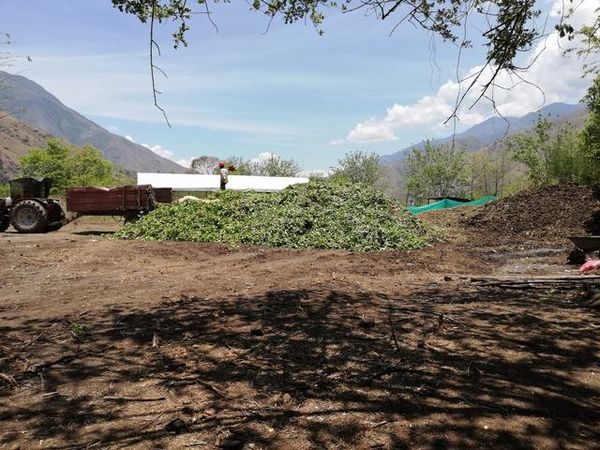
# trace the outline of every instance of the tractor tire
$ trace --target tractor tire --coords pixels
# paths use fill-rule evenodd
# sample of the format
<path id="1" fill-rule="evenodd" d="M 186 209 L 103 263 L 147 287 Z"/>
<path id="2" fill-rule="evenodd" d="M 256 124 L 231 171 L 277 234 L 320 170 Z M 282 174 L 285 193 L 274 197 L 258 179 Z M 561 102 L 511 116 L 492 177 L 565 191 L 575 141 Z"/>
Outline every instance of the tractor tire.
<path id="1" fill-rule="evenodd" d="M 0 232 L 3 232 L 7 230 L 10 225 L 10 218 L 8 217 L 0 217 Z"/>
<path id="2" fill-rule="evenodd" d="M 14 207 L 11 214 L 11 223 L 16 230 L 21 233 L 41 233 L 46 231 L 48 220 L 48 214 L 43 205 L 34 200 L 23 200 Z"/>

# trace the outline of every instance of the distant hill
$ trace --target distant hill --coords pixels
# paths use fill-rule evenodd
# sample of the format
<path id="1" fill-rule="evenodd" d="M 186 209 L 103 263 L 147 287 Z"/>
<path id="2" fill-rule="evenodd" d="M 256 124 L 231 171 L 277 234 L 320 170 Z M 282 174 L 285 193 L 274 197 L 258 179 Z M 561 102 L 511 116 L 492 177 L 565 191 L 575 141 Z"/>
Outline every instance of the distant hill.
<path id="1" fill-rule="evenodd" d="M 7 112 L 14 118 L 38 130 L 43 134 L 62 138 L 73 144 L 80 146 L 90 144 L 99 149 L 108 160 L 128 171 L 143 172 L 184 173 L 186 169 L 172 161 L 158 155 L 146 148 L 110 132 L 61 103 L 58 99 L 34 82 L 22 76 L 9 74 L 0 70 L 0 109 Z M 0 145 L 0 151 L 4 152 Z"/>
<path id="2" fill-rule="evenodd" d="M 491 146 L 508 135 L 533 128 L 540 114 L 555 123 L 570 123 L 576 127 L 582 127 L 587 115 L 587 109 L 585 105 L 579 104 L 574 105 L 562 103 L 554 103 L 544 107 L 537 111 L 529 113 L 521 117 L 508 117 L 504 118 L 492 117 L 456 135 L 432 140 L 435 144 L 450 144 L 454 138 L 456 146 L 462 146 L 469 152 L 480 150 Z M 407 151 L 415 147 L 420 148 L 424 146 L 425 140 L 389 155 L 382 156 L 381 161 L 385 164 L 393 165 L 403 160 Z"/>
<path id="3" fill-rule="evenodd" d="M 18 161 L 23 156 L 33 147 L 45 147 L 49 136 L 37 130 L 7 114 L 0 111 L 0 183 L 4 182 L 18 174 Z"/>

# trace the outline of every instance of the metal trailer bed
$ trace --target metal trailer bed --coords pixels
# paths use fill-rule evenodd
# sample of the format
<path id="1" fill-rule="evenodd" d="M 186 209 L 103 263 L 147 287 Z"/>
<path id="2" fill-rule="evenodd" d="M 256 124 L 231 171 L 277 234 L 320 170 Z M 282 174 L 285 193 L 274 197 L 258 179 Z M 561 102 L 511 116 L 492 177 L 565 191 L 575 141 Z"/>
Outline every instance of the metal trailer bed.
<path id="1" fill-rule="evenodd" d="M 140 216 L 153 210 L 157 204 L 153 189 L 150 185 L 142 185 L 140 186 L 122 186 L 111 188 L 101 188 L 87 187 L 71 188 L 67 189 L 67 211 L 79 216 L 85 215 L 108 216 L 123 216 L 126 221 L 134 220 Z"/>

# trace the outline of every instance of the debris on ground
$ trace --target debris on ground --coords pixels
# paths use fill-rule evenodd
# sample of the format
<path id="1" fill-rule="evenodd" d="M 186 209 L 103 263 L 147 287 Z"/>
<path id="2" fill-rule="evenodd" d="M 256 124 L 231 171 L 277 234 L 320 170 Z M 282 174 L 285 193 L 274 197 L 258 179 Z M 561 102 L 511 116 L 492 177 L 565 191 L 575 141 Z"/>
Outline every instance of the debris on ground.
<path id="1" fill-rule="evenodd" d="M 586 262 L 579 268 L 579 272 L 584 273 L 586 273 L 594 271 L 599 269 L 600 267 L 600 260 L 597 260 L 593 259 L 595 260 L 590 260 Z"/>
<path id="2" fill-rule="evenodd" d="M 437 234 L 432 228 L 406 211 L 399 201 L 369 186 L 363 185 L 337 183 L 318 180 L 307 183 L 291 186 L 278 193 L 243 193 L 227 191 L 217 193 L 215 202 L 186 202 L 163 206 L 141 219 L 136 223 L 129 224 L 116 234 L 119 238 L 151 240 L 171 240 L 258 245 L 293 248 L 343 249 L 357 251 L 418 249 L 434 241 Z"/>
<path id="3" fill-rule="evenodd" d="M 121 241 L 89 238 L 116 229 L 115 223 L 83 223 L 46 235 L 0 234 L 9 263 L 0 267 L 0 396 L 8 407 L 0 410 L 0 448 L 127 448 L 132 450 L 199 448 L 462 448 L 466 449 L 561 448 L 585 449 L 599 441 L 600 401 L 599 343 L 600 274 L 583 276 L 565 264 L 567 236 L 587 232 L 596 210 L 587 198 L 584 224 L 558 217 L 556 227 L 546 234 L 495 231 L 464 225 L 468 218 L 484 212 L 444 211 L 450 230 L 445 241 L 416 251 L 356 252 L 325 250 L 297 250 L 183 242 Z M 575 210 L 581 198 L 556 194 L 565 210 Z M 242 198 L 227 192 L 212 203 L 223 205 L 222 198 Z M 186 208 L 181 217 L 197 220 Z M 233 206 L 260 204 L 235 200 Z M 218 228 L 204 217 L 209 232 Z M 511 216 L 494 216 L 506 224 Z M 421 223 L 439 219 L 432 213 Z M 281 208 L 291 206 L 282 198 Z"/>

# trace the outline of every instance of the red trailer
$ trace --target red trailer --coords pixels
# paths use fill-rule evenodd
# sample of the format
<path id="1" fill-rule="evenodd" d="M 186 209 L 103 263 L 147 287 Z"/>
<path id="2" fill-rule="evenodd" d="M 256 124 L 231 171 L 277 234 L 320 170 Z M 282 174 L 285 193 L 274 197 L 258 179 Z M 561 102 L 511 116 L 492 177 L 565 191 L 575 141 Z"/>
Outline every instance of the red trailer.
<path id="1" fill-rule="evenodd" d="M 123 216 L 126 221 L 131 221 L 153 210 L 157 204 L 153 189 L 150 185 L 143 185 L 141 186 L 124 186 L 109 188 L 99 188 L 89 187 L 71 188 L 67 189 L 67 211 L 73 213 L 78 216 L 83 215 L 100 215 Z"/>

